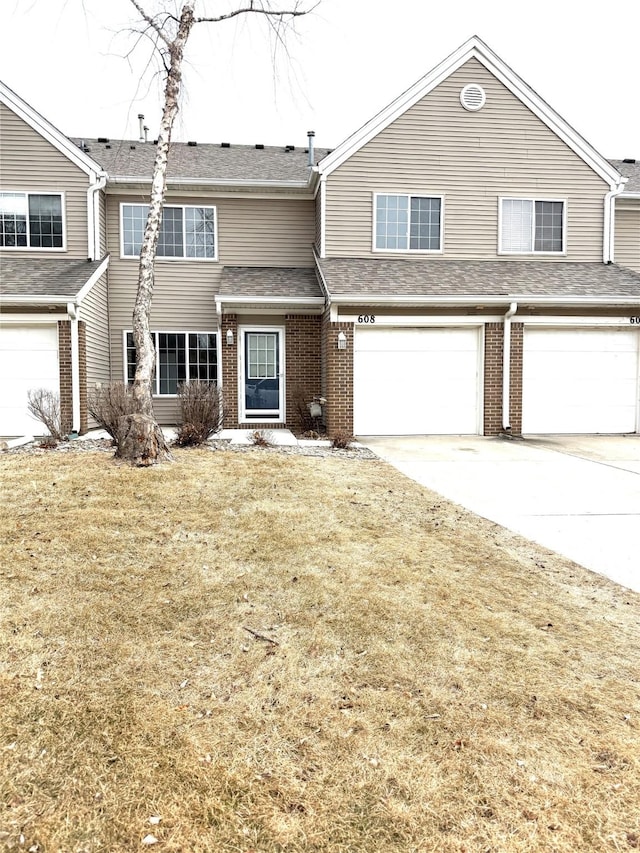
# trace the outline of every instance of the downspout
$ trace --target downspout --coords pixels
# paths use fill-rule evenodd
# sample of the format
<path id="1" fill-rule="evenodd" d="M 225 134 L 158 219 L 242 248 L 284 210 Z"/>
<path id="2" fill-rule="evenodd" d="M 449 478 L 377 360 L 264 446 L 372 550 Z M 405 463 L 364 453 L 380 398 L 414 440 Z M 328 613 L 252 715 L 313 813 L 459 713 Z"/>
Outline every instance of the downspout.
<path id="1" fill-rule="evenodd" d="M 503 433 L 511 434 L 510 415 L 510 384 L 511 362 L 510 354 L 511 342 L 511 321 L 518 309 L 518 303 L 513 301 L 504 316 L 503 339 L 503 392 L 502 415 Z"/>
<path id="2" fill-rule="evenodd" d="M 70 321 L 71 355 L 72 403 L 72 432 L 80 433 L 80 376 L 79 353 L 79 339 L 78 326 L 80 309 L 78 305 L 72 302 L 67 302 L 67 311 Z"/>
<path id="3" fill-rule="evenodd" d="M 604 202 L 604 222 L 603 245 L 603 263 L 608 264 L 614 262 L 615 250 L 615 198 L 623 192 L 628 179 L 623 177 L 620 182 L 605 195 Z"/>
<path id="4" fill-rule="evenodd" d="M 107 173 L 103 172 L 97 174 L 97 178 L 96 182 L 90 185 L 87 190 L 87 215 L 88 261 L 97 260 L 99 255 L 100 235 L 99 196 L 99 191 L 106 187 Z"/>

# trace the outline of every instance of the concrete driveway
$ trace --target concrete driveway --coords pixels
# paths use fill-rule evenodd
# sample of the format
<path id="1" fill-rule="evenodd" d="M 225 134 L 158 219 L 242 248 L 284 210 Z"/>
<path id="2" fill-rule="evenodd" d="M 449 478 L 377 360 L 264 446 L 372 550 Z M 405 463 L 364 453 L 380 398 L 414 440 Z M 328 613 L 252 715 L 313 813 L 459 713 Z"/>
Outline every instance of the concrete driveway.
<path id="1" fill-rule="evenodd" d="M 424 437 L 358 437 L 360 441 L 407 476 L 453 501 L 572 560 L 625 586 L 640 592 L 640 436 L 573 436 L 529 438 L 523 441 L 483 437 L 428 436 Z"/>

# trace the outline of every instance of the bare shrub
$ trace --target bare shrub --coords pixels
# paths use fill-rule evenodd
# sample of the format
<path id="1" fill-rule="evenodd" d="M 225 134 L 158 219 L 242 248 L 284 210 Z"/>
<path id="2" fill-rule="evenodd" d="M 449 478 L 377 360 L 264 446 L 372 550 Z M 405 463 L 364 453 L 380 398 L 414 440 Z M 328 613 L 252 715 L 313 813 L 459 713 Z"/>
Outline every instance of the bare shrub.
<path id="1" fill-rule="evenodd" d="M 254 445 L 260 447 L 270 447 L 273 443 L 270 431 L 260 430 L 262 429 L 255 429 L 249 437 L 249 441 Z"/>
<path id="2" fill-rule="evenodd" d="M 28 410 L 30 414 L 44 425 L 55 442 L 63 441 L 64 433 L 71 427 L 67 424 L 62 425 L 60 398 L 58 393 L 44 388 L 28 390 Z"/>
<path id="3" fill-rule="evenodd" d="M 101 428 L 108 432 L 119 448 L 121 439 L 119 423 L 121 418 L 135 413 L 136 408 L 131 387 L 121 382 L 116 382 L 108 384 L 96 389 L 89 394 L 88 405 L 88 412 Z"/>
<path id="4" fill-rule="evenodd" d="M 197 446 L 205 443 L 210 436 L 221 429 L 223 420 L 223 412 L 220 393 L 215 384 L 202 381 L 194 381 L 181 384 L 178 388 L 178 393 L 180 412 L 180 422 L 175 443 L 179 446 Z"/>
<path id="5" fill-rule="evenodd" d="M 348 449 L 353 441 L 353 436 L 345 432 L 338 432 L 333 435 L 332 440 L 332 449 Z"/>

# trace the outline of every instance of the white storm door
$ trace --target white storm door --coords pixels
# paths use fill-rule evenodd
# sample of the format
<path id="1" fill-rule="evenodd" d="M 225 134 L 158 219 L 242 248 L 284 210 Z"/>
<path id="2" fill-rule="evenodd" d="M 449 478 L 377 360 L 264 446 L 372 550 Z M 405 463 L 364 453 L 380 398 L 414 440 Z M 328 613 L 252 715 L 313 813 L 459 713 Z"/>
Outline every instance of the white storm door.
<path id="1" fill-rule="evenodd" d="M 280 328 L 250 328 L 240 329 L 240 363 L 239 367 L 240 385 L 240 420 L 247 422 L 285 422 L 284 403 L 284 330 Z"/>
<path id="2" fill-rule="evenodd" d="M 480 329 L 476 327 L 406 328 L 359 328 L 355 330 L 354 355 L 354 431 L 356 435 L 467 434 L 478 434 L 480 429 Z"/>
<path id="3" fill-rule="evenodd" d="M 638 430 L 638 374 L 640 334 L 637 329 L 611 327 L 607 328 L 525 328 L 523 359 L 523 411 L 522 432 L 529 434 L 567 434 L 632 433 Z"/>

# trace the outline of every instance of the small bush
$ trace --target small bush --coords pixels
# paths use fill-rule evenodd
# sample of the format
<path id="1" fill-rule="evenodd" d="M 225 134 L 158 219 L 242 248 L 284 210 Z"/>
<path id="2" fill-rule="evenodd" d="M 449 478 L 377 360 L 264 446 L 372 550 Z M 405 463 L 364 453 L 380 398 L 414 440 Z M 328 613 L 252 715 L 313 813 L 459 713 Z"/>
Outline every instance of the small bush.
<path id="1" fill-rule="evenodd" d="M 338 432 L 333 435 L 332 440 L 332 449 L 348 449 L 353 441 L 353 436 L 347 433 L 343 432 Z"/>
<path id="2" fill-rule="evenodd" d="M 119 433 L 119 424 L 120 418 L 134 413 L 136 409 L 132 388 L 121 382 L 106 384 L 90 393 L 88 401 L 88 412 L 101 428 L 108 432 L 118 447 L 120 446 Z"/>
<path id="3" fill-rule="evenodd" d="M 268 447 L 272 445 L 272 437 L 269 431 L 257 429 L 249 436 L 249 440 L 253 445 L 261 447 Z"/>
<path id="4" fill-rule="evenodd" d="M 43 388 L 28 390 L 28 412 L 45 426 L 54 442 L 62 441 L 65 433 L 71 426 L 62 423 L 59 393 Z"/>
<path id="5" fill-rule="evenodd" d="M 178 388 L 178 393 L 180 412 L 180 422 L 175 443 L 179 446 L 197 446 L 205 443 L 210 436 L 222 428 L 223 412 L 219 390 L 215 384 L 201 381 L 194 381 L 181 384 Z"/>

